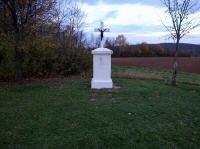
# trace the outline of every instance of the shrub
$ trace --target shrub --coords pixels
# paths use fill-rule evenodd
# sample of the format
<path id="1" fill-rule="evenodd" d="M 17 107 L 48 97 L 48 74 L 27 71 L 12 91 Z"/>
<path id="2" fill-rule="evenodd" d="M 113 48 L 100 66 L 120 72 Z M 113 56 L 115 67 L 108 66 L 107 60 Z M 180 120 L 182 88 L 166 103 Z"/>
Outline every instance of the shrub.
<path id="1" fill-rule="evenodd" d="M 38 38 L 37 40 L 33 40 L 33 42 L 28 41 L 24 42 L 20 47 L 21 52 L 22 51 L 22 64 L 23 77 L 27 78 L 30 77 L 41 77 L 51 75 L 61 75 L 68 76 L 73 74 L 77 74 L 84 73 L 90 69 L 91 68 L 92 60 L 91 55 L 88 50 L 82 47 L 83 48 L 73 48 L 71 49 L 63 46 L 54 41 L 54 40 L 46 38 Z M 15 78 L 15 74 L 14 47 L 0 47 L 0 79 L 13 79 Z"/>
<path id="2" fill-rule="evenodd" d="M 91 67 L 92 63 L 92 60 L 91 55 L 88 50 L 82 48 L 80 49 L 67 49 L 59 54 L 57 55 L 56 60 L 56 71 L 59 75 L 60 74 L 67 76 L 73 74 L 77 74 L 79 73 L 88 71 Z"/>

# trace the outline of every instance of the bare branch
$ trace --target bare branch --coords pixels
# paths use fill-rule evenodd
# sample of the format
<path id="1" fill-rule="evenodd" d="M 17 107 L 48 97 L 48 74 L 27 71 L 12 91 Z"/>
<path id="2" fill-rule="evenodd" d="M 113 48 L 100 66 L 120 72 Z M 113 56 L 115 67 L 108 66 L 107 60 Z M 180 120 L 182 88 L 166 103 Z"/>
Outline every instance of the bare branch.
<path id="1" fill-rule="evenodd" d="M 199 26 L 199 22 L 197 23 L 196 24 L 196 20 L 200 18 L 200 15 L 199 18 L 191 19 L 192 15 L 196 13 L 198 9 L 197 5 L 197 1 L 193 0 L 162 0 L 162 1 L 164 5 L 167 9 L 166 13 L 170 16 L 172 24 L 170 27 L 164 24 L 162 20 L 162 23 L 163 25 L 167 30 L 170 34 L 172 38 L 178 38 L 178 40 L 179 40 L 186 35 Z"/>

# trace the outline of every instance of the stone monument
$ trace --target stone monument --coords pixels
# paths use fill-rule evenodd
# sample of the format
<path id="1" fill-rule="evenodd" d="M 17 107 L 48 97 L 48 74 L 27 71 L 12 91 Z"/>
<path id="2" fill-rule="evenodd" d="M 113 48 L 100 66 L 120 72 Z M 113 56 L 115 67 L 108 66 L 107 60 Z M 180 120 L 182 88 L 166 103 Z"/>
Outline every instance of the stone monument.
<path id="1" fill-rule="evenodd" d="M 91 83 L 91 88 L 94 89 L 104 89 L 113 88 L 113 83 L 111 77 L 111 54 L 114 52 L 111 50 L 103 47 L 104 41 L 104 32 L 108 32 L 109 30 L 110 29 L 106 29 L 105 30 L 104 25 L 102 21 L 101 24 L 100 28 L 94 30 L 97 32 L 97 31 L 101 33 L 101 47 L 96 49 L 92 51 L 93 57 L 93 77 Z"/>

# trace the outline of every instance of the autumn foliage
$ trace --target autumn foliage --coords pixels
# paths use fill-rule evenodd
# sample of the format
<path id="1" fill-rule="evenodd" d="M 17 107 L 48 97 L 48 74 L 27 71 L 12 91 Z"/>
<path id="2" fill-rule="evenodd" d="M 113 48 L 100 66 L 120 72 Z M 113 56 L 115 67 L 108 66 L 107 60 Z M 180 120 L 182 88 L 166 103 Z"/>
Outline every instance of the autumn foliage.
<path id="1" fill-rule="evenodd" d="M 125 36 L 124 35 L 120 35 L 115 38 L 117 39 L 112 39 L 108 38 L 105 43 L 106 47 L 113 50 L 114 53 L 113 54 L 114 57 L 144 57 L 161 56 L 169 56 L 171 55 L 167 55 L 166 51 L 163 47 L 162 44 L 154 45 L 149 45 L 148 43 L 144 42 L 140 44 L 133 45 L 129 45 Z"/>
<path id="2" fill-rule="evenodd" d="M 23 78 L 53 75 L 68 75 L 86 72 L 91 66 L 91 57 L 88 50 L 85 47 L 85 38 L 82 31 L 83 20 L 83 14 L 80 10 L 78 4 L 73 1 L 66 1 L 65 6 L 62 2 L 62 8 L 66 7 L 65 11 L 63 11 L 58 3 L 62 1 L 52 0 L 1 0 L 0 3 L 0 79 L 13 79 L 22 80 Z"/>

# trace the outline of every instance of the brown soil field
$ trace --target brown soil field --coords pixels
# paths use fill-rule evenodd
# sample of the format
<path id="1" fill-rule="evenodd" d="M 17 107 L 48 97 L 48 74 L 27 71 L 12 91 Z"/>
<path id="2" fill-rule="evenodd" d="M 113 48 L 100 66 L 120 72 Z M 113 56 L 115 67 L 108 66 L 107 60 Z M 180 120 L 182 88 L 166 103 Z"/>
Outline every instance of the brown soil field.
<path id="1" fill-rule="evenodd" d="M 172 69 L 173 63 L 173 58 L 171 57 L 153 57 L 149 58 L 143 57 L 139 58 L 139 57 L 137 58 L 112 58 L 112 64 L 124 66 L 132 66 L 149 68 L 162 69 Z M 185 72 L 196 73 L 200 74 L 200 57 L 189 57 L 185 58 L 181 57 L 182 58 L 178 58 L 178 70 L 181 71 Z"/>

